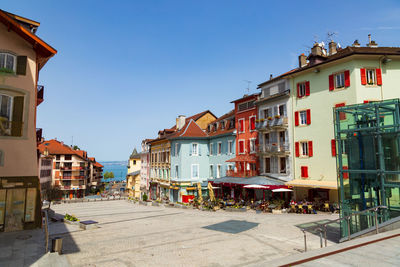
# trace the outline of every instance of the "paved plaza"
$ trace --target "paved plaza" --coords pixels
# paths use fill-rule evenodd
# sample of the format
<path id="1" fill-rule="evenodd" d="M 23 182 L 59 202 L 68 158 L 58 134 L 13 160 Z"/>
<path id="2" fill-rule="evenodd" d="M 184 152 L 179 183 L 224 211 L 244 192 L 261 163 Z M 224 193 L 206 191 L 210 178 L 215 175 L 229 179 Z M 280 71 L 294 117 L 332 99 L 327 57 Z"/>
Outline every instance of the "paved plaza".
<path id="1" fill-rule="evenodd" d="M 78 226 L 61 223 L 52 223 L 50 231 L 53 236 L 63 236 L 63 250 L 64 254 L 72 266 L 212 266 L 241 266 L 249 264 L 255 264 L 299 253 L 304 249 L 304 239 L 298 225 L 305 225 L 311 222 L 337 218 L 337 214 L 323 213 L 314 215 L 300 214 L 257 214 L 253 211 L 243 212 L 228 212 L 222 211 L 212 212 L 189 209 L 144 206 L 123 201 L 113 201 L 63 204 L 51 206 L 57 213 L 62 214 L 68 213 L 76 215 L 80 220 L 94 220 L 99 222 L 99 229 L 81 230 Z M 315 249 L 319 247 L 319 237 L 308 233 L 308 249 Z"/>

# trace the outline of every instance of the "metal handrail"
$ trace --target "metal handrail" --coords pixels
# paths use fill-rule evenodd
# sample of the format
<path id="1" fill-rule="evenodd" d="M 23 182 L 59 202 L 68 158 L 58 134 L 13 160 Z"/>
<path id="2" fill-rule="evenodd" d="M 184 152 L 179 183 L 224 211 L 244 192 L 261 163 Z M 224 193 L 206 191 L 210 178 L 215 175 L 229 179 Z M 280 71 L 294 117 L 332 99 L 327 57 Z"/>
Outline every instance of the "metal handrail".
<path id="1" fill-rule="evenodd" d="M 320 233 L 320 246 L 322 249 L 323 245 L 323 238 L 324 240 L 324 246 L 327 247 L 327 225 L 338 222 L 339 221 L 346 220 L 347 222 L 347 229 L 348 233 L 347 238 L 348 242 L 351 238 L 350 229 L 350 220 L 352 216 L 358 215 L 366 213 L 370 211 L 374 211 L 375 213 L 375 220 L 376 234 L 380 233 L 379 232 L 379 229 L 377 211 L 380 209 L 386 209 L 389 207 L 381 205 L 372 208 L 366 209 L 362 211 L 358 211 L 354 212 L 349 215 L 334 220 L 330 220 L 329 222 L 322 224 L 300 229 L 303 233 L 304 237 L 304 241 L 305 251 L 307 251 L 306 232 L 306 230 L 315 229 L 317 229 Z"/>

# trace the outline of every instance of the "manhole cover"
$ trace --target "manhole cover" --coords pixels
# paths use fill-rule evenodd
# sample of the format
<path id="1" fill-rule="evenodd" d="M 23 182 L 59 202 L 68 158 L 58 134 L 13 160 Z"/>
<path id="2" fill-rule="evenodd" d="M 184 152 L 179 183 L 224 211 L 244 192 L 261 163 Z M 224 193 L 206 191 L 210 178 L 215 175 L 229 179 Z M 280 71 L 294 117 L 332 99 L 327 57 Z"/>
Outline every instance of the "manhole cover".
<path id="1" fill-rule="evenodd" d="M 31 238 L 33 236 L 26 234 L 28 235 L 20 235 L 16 237 L 16 239 L 21 240 L 26 240 Z"/>

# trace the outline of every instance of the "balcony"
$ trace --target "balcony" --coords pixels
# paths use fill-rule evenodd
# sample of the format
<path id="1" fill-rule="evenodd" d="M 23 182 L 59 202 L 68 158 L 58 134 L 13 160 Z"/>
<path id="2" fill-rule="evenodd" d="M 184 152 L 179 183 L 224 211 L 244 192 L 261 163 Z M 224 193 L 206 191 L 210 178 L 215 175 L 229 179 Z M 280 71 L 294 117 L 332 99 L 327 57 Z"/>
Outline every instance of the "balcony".
<path id="1" fill-rule="evenodd" d="M 236 171 L 236 172 L 233 170 L 227 170 L 226 175 L 226 176 L 233 177 L 250 177 L 257 176 L 258 174 L 256 170 L 246 170 Z"/>
<path id="2" fill-rule="evenodd" d="M 44 86 L 42 85 L 38 85 L 37 88 L 37 106 L 41 104 L 44 100 Z"/>
<path id="3" fill-rule="evenodd" d="M 281 143 L 275 143 L 261 144 L 257 146 L 257 151 L 258 153 L 267 154 L 288 154 L 290 151 L 290 146 L 289 142 L 283 142 Z"/>
<path id="4" fill-rule="evenodd" d="M 60 179 L 65 180 L 84 180 L 85 178 L 85 176 L 63 176 L 61 177 L 60 178 Z"/>
<path id="5" fill-rule="evenodd" d="M 73 171 L 78 171 L 83 170 L 86 168 L 79 166 L 60 166 L 60 170 Z"/>
<path id="6" fill-rule="evenodd" d="M 276 116 L 275 117 L 271 117 L 262 121 L 256 123 L 256 129 L 260 131 L 270 131 L 274 129 L 287 128 L 288 126 L 288 117 L 284 117 Z"/>
<path id="7" fill-rule="evenodd" d="M 86 189 L 86 186 L 84 185 L 75 186 L 77 185 L 71 185 L 69 186 L 60 186 L 60 189 L 63 190 L 75 190 Z"/>

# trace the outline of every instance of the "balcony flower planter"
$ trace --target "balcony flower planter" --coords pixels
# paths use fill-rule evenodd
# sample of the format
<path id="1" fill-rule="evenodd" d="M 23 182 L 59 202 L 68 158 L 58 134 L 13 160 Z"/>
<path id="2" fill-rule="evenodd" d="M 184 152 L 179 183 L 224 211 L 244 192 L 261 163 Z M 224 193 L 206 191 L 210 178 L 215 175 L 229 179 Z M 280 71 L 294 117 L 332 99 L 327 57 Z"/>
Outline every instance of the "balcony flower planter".
<path id="1" fill-rule="evenodd" d="M 278 119 L 280 118 L 280 115 L 275 115 L 275 118 Z"/>
<path id="2" fill-rule="evenodd" d="M 266 120 L 262 118 L 258 120 L 260 121 L 258 122 L 264 122 Z"/>
<path id="3" fill-rule="evenodd" d="M 66 214 L 64 217 L 64 222 L 68 224 L 75 225 L 79 225 L 80 222 L 78 218 L 73 215 Z"/>
<path id="4" fill-rule="evenodd" d="M 272 117 L 269 117 L 266 119 L 271 120 L 272 120 Z"/>

